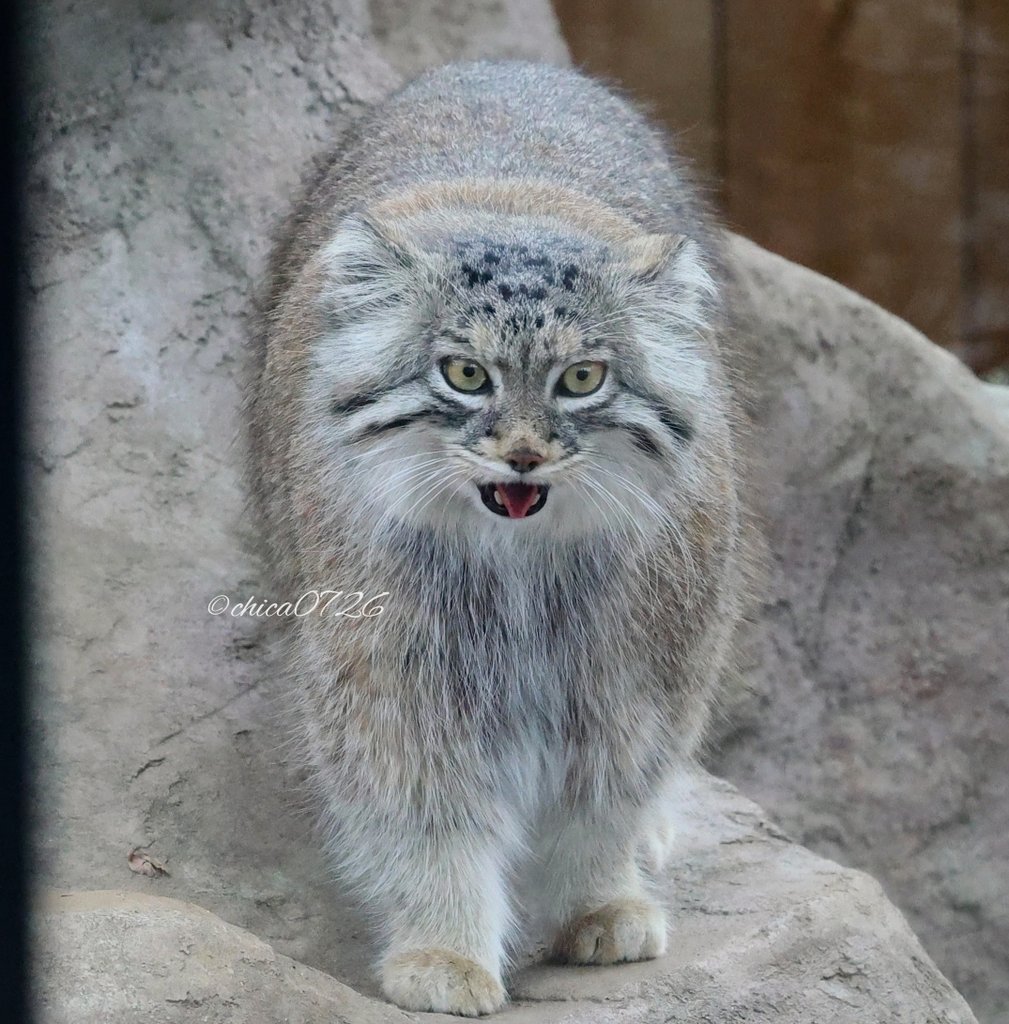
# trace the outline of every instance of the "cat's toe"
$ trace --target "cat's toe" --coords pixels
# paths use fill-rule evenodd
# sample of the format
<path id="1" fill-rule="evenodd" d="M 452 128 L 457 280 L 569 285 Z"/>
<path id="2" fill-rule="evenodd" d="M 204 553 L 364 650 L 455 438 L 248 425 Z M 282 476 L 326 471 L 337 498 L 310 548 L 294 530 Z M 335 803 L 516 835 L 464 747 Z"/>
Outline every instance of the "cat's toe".
<path id="1" fill-rule="evenodd" d="M 629 900 L 611 902 L 576 919 L 562 929 L 554 944 L 553 955 L 557 961 L 574 964 L 611 964 L 619 962 L 654 959 L 666 951 L 666 925 L 664 911 L 650 902 Z"/>
<path id="2" fill-rule="evenodd" d="M 398 954 L 386 960 L 380 969 L 383 992 L 388 999 L 407 1010 L 449 1013 L 465 1016 L 478 1016 L 499 1010 L 506 1002 L 506 993 L 500 981 L 481 965 L 461 955 L 445 949 L 420 949 Z"/>

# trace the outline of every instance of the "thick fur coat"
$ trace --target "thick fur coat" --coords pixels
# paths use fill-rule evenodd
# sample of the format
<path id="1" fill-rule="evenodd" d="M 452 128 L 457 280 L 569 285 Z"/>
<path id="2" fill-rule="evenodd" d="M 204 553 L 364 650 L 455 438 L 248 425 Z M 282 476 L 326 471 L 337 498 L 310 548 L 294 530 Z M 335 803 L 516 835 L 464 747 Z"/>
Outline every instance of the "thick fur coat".
<path id="1" fill-rule="evenodd" d="M 644 959 L 664 952 L 667 926 L 641 853 L 657 829 L 665 795 L 697 747 L 739 612 L 742 571 L 733 404 L 720 351 L 724 322 L 718 242 L 665 140 L 626 101 L 577 73 L 532 64 L 483 62 L 448 66 L 420 77 L 355 123 L 322 166 L 276 247 L 258 328 L 255 372 L 247 403 L 251 483 L 277 587 L 291 600 L 312 589 L 382 593 L 381 613 L 342 617 L 317 612 L 290 623 L 290 668 L 303 745 L 321 804 L 334 867 L 374 914 L 383 949 L 378 968 L 386 995 L 406 1008 L 479 1015 L 502 1006 L 516 872 L 535 878 L 538 906 L 556 925 L 555 956 L 579 964 Z"/>

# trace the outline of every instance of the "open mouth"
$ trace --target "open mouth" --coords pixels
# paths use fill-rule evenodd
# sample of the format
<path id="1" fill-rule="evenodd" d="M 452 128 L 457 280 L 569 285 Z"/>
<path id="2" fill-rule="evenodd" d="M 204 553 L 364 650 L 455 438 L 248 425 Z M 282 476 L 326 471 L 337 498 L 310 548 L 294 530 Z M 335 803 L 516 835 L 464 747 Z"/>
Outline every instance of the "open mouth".
<path id="1" fill-rule="evenodd" d="M 496 515 L 512 518 L 528 518 L 542 509 L 546 503 L 549 486 L 521 483 L 490 483 L 479 486 L 479 491 L 483 504 Z"/>

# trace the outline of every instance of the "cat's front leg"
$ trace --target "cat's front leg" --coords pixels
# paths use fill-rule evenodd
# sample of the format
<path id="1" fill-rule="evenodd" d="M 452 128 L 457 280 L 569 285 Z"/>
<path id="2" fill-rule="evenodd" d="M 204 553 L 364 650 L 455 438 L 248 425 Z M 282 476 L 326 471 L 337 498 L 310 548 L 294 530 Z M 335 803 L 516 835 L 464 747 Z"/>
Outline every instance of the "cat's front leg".
<path id="1" fill-rule="evenodd" d="M 332 811 L 340 816 L 332 852 L 379 921 L 384 946 L 377 968 L 384 996 L 405 1009 L 477 1016 L 499 1010 L 507 999 L 502 980 L 505 935 L 511 921 L 505 884 L 507 835 L 478 827 L 462 807 L 453 807 L 418 815 L 415 808 L 344 807 Z"/>
<path id="2" fill-rule="evenodd" d="M 653 959 L 666 951 L 666 913 L 639 866 L 637 856 L 642 815 L 630 808 L 617 808 L 604 815 L 579 809 L 559 811 L 548 821 L 542 837 L 540 882 L 544 901 L 556 930 L 551 957 L 561 962 L 576 964 L 606 964 Z"/>
<path id="3" fill-rule="evenodd" d="M 498 1011 L 507 999 L 501 978 L 504 954 L 503 941 L 509 918 L 503 866 L 488 838 L 461 833 L 433 836 L 419 832 L 399 837 L 395 882 L 390 887 L 400 891 L 397 899 L 387 902 L 387 945 L 379 969 L 384 995 L 405 1009 L 475 1016 Z"/>

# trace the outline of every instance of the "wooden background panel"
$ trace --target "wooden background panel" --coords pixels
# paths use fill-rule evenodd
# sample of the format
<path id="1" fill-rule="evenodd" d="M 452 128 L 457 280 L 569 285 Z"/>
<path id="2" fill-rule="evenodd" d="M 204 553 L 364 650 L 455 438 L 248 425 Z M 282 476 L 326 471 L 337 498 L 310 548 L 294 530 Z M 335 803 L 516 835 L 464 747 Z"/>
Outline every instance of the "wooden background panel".
<path id="1" fill-rule="evenodd" d="M 575 62 L 594 73 L 616 80 L 650 108 L 654 115 L 679 135 L 679 148 L 705 169 L 716 168 L 718 141 L 715 20 L 713 0 L 555 0 L 555 6 Z"/>
<path id="2" fill-rule="evenodd" d="M 733 227 L 771 249 L 845 283 L 909 320 L 939 342 L 949 344 L 959 336 L 961 261 L 960 253 L 961 153 L 959 65 L 960 39 L 957 0 L 817 0 L 773 8 L 762 0 L 733 0 L 725 5 L 725 208 Z"/>
<path id="3" fill-rule="evenodd" d="M 681 136 L 680 148 L 721 184 L 721 206 L 731 226 L 773 250 L 813 267 L 869 296 L 956 351 L 978 371 L 1009 363 L 1009 0 L 803 0 L 795 4 L 770 4 L 763 0 L 555 0 L 574 59 L 592 72 L 618 80 Z"/>
<path id="4" fill-rule="evenodd" d="M 1009 4 L 1004 0 L 972 0 L 967 6 L 969 21 L 966 30 L 965 72 L 969 77 L 965 114 L 967 118 L 967 181 L 968 187 L 964 281 L 968 292 L 963 357 L 980 371 L 1009 364 Z"/>

